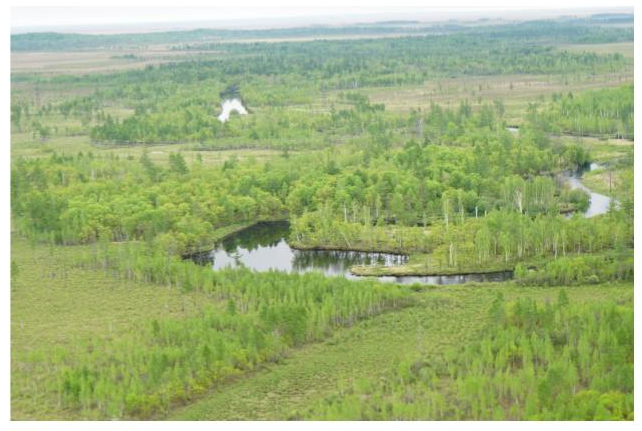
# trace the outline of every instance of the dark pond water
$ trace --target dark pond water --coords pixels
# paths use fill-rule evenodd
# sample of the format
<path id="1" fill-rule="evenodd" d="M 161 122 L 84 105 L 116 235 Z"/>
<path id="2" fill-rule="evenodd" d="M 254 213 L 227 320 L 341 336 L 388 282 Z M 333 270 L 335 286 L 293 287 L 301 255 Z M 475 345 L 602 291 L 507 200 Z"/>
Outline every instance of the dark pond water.
<path id="1" fill-rule="evenodd" d="M 612 200 L 617 205 L 617 202 L 608 196 L 603 195 L 592 191 L 581 182 L 581 180 L 585 172 L 586 172 L 603 168 L 599 164 L 591 163 L 589 165 L 574 172 L 567 172 L 562 175 L 563 180 L 568 183 L 571 189 L 580 189 L 588 193 L 590 197 L 590 206 L 584 214 L 585 217 L 592 217 L 601 214 L 607 213 L 611 205 Z"/>
<path id="2" fill-rule="evenodd" d="M 202 264 L 209 264 L 215 270 L 227 267 L 232 268 L 242 266 L 258 271 L 274 270 L 299 273 L 318 271 L 329 276 L 344 276 L 350 279 L 361 279 L 348 271 L 352 265 L 382 265 L 387 266 L 400 265 L 408 261 L 408 256 L 388 253 L 348 251 L 308 250 L 295 250 L 288 244 L 289 222 L 261 222 L 228 237 L 219 243 L 215 249 L 208 253 L 192 256 L 192 259 Z M 379 281 L 406 284 L 418 283 L 427 284 L 457 284 L 472 281 L 501 281 L 512 278 L 512 271 L 496 273 L 440 276 L 425 276 L 377 277 Z"/>

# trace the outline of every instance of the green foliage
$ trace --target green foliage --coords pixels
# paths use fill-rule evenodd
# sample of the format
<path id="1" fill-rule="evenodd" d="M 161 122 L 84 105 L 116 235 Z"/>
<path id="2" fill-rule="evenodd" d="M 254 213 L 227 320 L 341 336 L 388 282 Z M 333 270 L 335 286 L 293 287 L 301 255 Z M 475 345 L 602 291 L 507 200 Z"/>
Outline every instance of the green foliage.
<path id="1" fill-rule="evenodd" d="M 298 418 L 330 420 L 539 420 L 633 420 L 633 303 L 570 304 L 562 289 L 558 305 L 539 305 L 531 299 L 522 299 L 507 304 L 499 296 L 492 306 L 490 323 L 476 342 L 438 355 L 401 363 L 382 378 L 353 385 L 338 395 L 326 399 L 310 409 L 298 414 Z"/>
<path id="2" fill-rule="evenodd" d="M 632 253 L 619 253 L 615 252 L 597 256 L 587 255 L 568 257 L 562 257 L 548 262 L 540 269 L 527 272 L 516 273 L 515 277 L 518 283 L 524 285 L 560 285 L 597 284 L 603 282 L 621 280 L 633 280 L 633 258 Z"/>
<path id="3" fill-rule="evenodd" d="M 516 263 L 532 257 L 549 257 L 554 259 L 549 263 L 550 271 L 541 271 L 540 276 L 553 270 L 558 275 L 563 267 L 573 261 L 570 254 L 601 252 L 616 249 L 627 249 L 633 246 L 633 224 L 620 210 L 601 218 L 586 218 L 577 216 L 567 219 L 560 215 L 539 215 L 535 217 L 520 215 L 518 211 L 490 211 L 485 217 L 465 219 L 463 223 L 433 221 L 429 230 L 419 227 L 382 227 L 336 220 L 326 216 L 324 212 L 306 213 L 293 220 L 291 236 L 295 243 L 310 247 L 322 247 L 400 252 L 429 252 L 445 267 L 482 266 L 499 261 Z M 596 271 L 603 264 L 604 279 L 627 279 L 631 276 L 629 260 L 620 260 L 616 258 L 586 257 L 588 263 Z M 586 270 L 576 275 L 556 280 L 555 276 L 549 280 L 564 283 L 589 281 L 590 271 Z M 527 275 L 523 267 L 517 271 L 516 276 L 521 279 L 546 283 L 545 279 Z"/>
<path id="4" fill-rule="evenodd" d="M 257 38 L 262 39 L 295 37 L 328 36 L 420 34 L 463 32 L 467 29 L 457 25 L 421 26 L 417 21 L 403 21 L 357 25 L 335 26 L 318 26 L 266 29 L 201 29 L 195 30 L 129 34 L 99 35 L 67 34 L 50 32 L 17 34 L 11 36 L 11 51 L 62 51 L 95 48 L 109 48 L 138 47 L 142 45 L 188 43 L 198 41 Z M 516 26 L 512 25 L 504 26 L 479 27 L 468 31 L 475 37 L 501 37 L 553 39 L 563 43 L 603 43 L 632 40 L 633 36 L 631 29 L 605 26 L 597 26 L 592 24 L 605 22 L 607 20 L 589 19 L 570 20 L 563 23 L 551 21 L 534 21 Z M 618 19 L 613 18 L 613 22 L 630 22 L 633 16 L 628 14 Z M 129 59 L 136 58 L 131 53 L 121 57 Z M 193 47 L 202 49 L 209 44 Z"/>
<path id="5" fill-rule="evenodd" d="M 74 265 L 85 274 L 107 274 L 116 283 L 127 281 L 156 284 L 154 291 L 182 292 L 181 300 L 199 295 L 199 312 L 186 315 L 150 314 L 136 330 L 94 334 L 54 348 L 29 346 L 13 367 L 26 374 L 39 362 L 53 378 L 43 389 L 34 377 L 34 400 L 40 400 L 40 390 L 55 393 L 57 408 L 86 418 L 156 418 L 230 379 L 285 357 L 295 347 L 327 338 L 338 328 L 412 303 L 424 291 L 419 285 L 406 288 L 369 281 L 355 282 L 313 274 L 253 273 L 245 269 L 216 271 L 182 260 L 179 256 L 207 249 L 224 233 L 258 220 L 291 218 L 293 242 L 304 247 L 422 252 L 448 271 L 515 265 L 516 285 L 573 285 L 632 279 L 633 206 L 631 169 L 621 207 L 597 218 L 562 218 L 560 211 L 583 211 L 589 203 L 587 194 L 555 182 L 553 174 L 583 166 L 595 157 L 585 146 L 557 144 L 546 132 L 633 138 L 633 86 L 556 95 L 543 106 L 531 102 L 518 136 L 506 130 L 508 101 L 461 100 L 453 109 L 438 105 L 402 113 L 389 110 L 374 89 L 385 87 L 404 90 L 438 82 L 431 96 L 440 101 L 441 84 L 451 78 L 499 75 L 601 76 L 632 68 L 632 60 L 617 54 L 574 53 L 547 46 L 562 43 L 596 43 L 633 40 L 632 28 L 594 24 L 628 17 L 599 17 L 484 26 L 384 24 L 264 30 L 203 30 L 133 35 L 65 35 L 52 33 L 12 35 L 12 51 L 134 48 L 159 42 L 173 50 L 200 52 L 183 60 L 135 70 L 78 76 L 13 74 L 16 91 L 11 104 L 12 131 L 34 140 L 24 145 L 27 158 L 12 159 L 11 184 L 12 232 L 60 251 L 64 246 L 92 244 Z M 524 300 L 512 304 L 498 294 L 487 317 L 490 327 L 471 344 L 416 361 L 400 361 L 382 381 L 361 379 L 304 416 L 332 419 L 632 419 L 632 307 L 628 304 L 573 305 L 563 289 L 554 304 L 540 305 Z M 180 151 L 170 151 L 168 166 L 152 160 L 147 151 L 123 158 L 118 150 L 99 148 L 97 154 L 56 154 L 44 141 L 75 135 L 103 147 L 118 145 L 180 144 Z M 277 149 L 283 154 L 266 162 L 230 157 L 219 166 L 207 166 L 201 152 L 192 164 L 188 151 L 259 147 Z M 332 35 L 404 35 L 400 37 L 263 43 L 225 43 L 225 39 Z M 251 114 L 220 123 L 216 118 L 221 97 L 241 97 Z M 67 268 L 46 267 L 41 273 L 66 280 Z M 12 285 L 27 271 L 11 259 Z M 433 306 L 442 315 L 441 303 L 451 301 L 439 291 Z M 533 258 L 543 263 L 535 270 L 519 263 Z M 144 57 L 125 54 L 116 60 L 141 61 Z"/>
<path id="6" fill-rule="evenodd" d="M 139 247 L 117 247 L 107 247 L 104 257 L 96 256 L 84 265 L 103 265 L 104 261 L 123 278 L 177 286 L 187 291 L 198 289 L 219 300 L 206 305 L 201 314 L 192 318 L 151 320 L 147 326 L 116 341 L 87 340 L 81 350 L 85 352 L 56 365 L 60 370 L 58 390 L 66 406 L 76 409 L 97 410 L 100 417 L 129 417 L 144 418 L 167 412 L 172 405 L 185 403 L 208 388 L 231 377 L 253 369 L 261 363 L 279 360 L 290 347 L 324 338 L 339 326 L 351 325 L 359 320 L 390 309 L 409 305 L 411 301 L 405 290 L 382 285 L 372 281 L 354 283 L 342 278 L 327 278 L 320 274 L 291 275 L 275 272 L 261 274 L 243 270 L 226 270 L 215 272 L 208 268 Z M 216 305 L 218 301 L 228 301 L 225 311 Z"/>
<path id="7" fill-rule="evenodd" d="M 153 163 L 144 152 L 140 161 L 96 157 L 92 155 L 62 156 L 54 154 L 50 159 L 29 161 L 21 159 L 14 163 L 12 173 L 12 208 L 24 233 L 33 238 L 65 244 L 91 243 L 100 240 L 141 240 L 166 244 L 173 254 L 196 251 L 211 245 L 213 229 L 259 218 L 282 218 L 284 207 L 281 196 L 281 187 L 287 187 L 294 172 L 285 166 L 277 166 L 273 169 L 250 166 L 229 170 L 212 169 L 196 165 L 190 171 L 181 153 L 170 154 L 170 168 L 165 169 Z"/>
<path id="8" fill-rule="evenodd" d="M 180 153 L 170 154 L 169 159 L 170 170 L 180 175 L 184 175 L 188 173 L 188 169 L 184 159 Z"/>
<path id="9" fill-rule="evenodd" d="M 634 118 L 633 85 L 626 85 L 621 87 L 587 91 L 580 94 L 554 94 L 549 105 L 533 119 L 541 127 L 548 131 L 568 133 L 580 136 L 595 136 L 634 139 Z M 583 166 L 579 162 L 577 166 Z"/>

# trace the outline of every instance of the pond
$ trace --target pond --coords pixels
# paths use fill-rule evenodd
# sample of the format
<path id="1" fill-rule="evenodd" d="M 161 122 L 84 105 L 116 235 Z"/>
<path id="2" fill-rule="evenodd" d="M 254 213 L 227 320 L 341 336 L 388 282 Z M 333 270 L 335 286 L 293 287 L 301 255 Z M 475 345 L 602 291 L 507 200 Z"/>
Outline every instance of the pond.
<path id="1" fill-rule="evenodd" d="M 233 99 L 228 99 L 224 100 L 221 106 L 222 108 L 222 113 L 218 116 L 218 120 L 223 123 L 229 120 L 229 118 L 232 112 L 236 112 L 241 115 L 247 115 L 248 113 L 246 109 L 243 105 L 240 99 L 235 98 Z"/>
<path id="2" fill-rule="evenodd" d="M 261 222 L 228 237 L 221 241 L 213 251 L 190 257 L 195 261 L 212 266 L 213 270 L 229 267 L 233 268 L 243 266 L 256 271 L 265 271 L 274 270 L 299 273 L 318 271 L 328 276 L 343 276 L 349 279 L 358 279 L 363 278 L 350 273 L 350 267 L 354 265 L 382 265 L 387 266 L 400 265 L 408 261 L 408 256 L 390 253 L 332 250 L 298 250 L 291 247 L 288 242 L 290 229 L 288 222 Z M 378 281 L 405 284 L 419 283 L 424 284 L 458 284 L 473 281 L 502 281 L 512 278 L 512 270 L 488 274 L 476 274 L 433 276 L 391 276 L 377 277 Z"/>
<path id="3" fill-rule="evenodd" d="M 603 167 L 596 163 L 591 163 L 585 167 L 572 172 L 565 172 L 562 176 L 563 181 L 567 182 L 571 189 L 581 189 L 590 195 L 590 206 L 584 214 L 585 217 L 592 217 L 601 214 L 607 213 L 611 205 L 612 200 L 617 205 L 617 201 L 607 196 L 594 192 L 583 184 L 581 180 L 585 172 L 602 168 Z"/>

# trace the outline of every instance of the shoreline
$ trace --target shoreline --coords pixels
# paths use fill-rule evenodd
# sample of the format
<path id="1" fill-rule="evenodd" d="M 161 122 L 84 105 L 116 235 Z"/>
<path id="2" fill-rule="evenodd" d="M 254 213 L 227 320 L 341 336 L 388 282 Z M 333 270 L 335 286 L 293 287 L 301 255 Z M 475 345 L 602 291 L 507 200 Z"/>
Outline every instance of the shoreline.
<path id="1" fill-rule="evenodd" d="M 513 273 L 515 265 L 510 264 L 504 267 L 495 267 L 475 269 L 467 268 L 457 269 L 459 268 L 444 268 L 438 269 L 434 268 L 428 269 L 414 269 L 406 265 L 383 267 L 374 267 L 359 265 L 352 266 L 349 270 L 352 275 L 364 277 L 386 277 L 390 276 L 395 277 L 419 277 L 423 276 L 427 277 L 434 276 L 460 276 L 486 274 Z"/>

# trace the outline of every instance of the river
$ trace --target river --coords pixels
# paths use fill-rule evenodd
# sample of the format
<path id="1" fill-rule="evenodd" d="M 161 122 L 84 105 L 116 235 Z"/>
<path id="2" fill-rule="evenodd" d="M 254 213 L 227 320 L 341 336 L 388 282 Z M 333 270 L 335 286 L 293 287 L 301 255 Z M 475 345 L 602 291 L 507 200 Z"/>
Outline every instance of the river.
<path id="1" fill-rule="evenodd" d="M 349 279 L 359 279 L 363 278 L 350 272 L 350 266 L 359 265 L 396 266 L 408 262 L 408 256 L 390 253 L 334 250 L 299 250 L 291 247 L 288 241 L 290 230 L 289 222 L 284 221 L 278 222 L 260 222 L 248 228 L 229 236 L 216 245 L 215 250 L 190 257 L 201 264 L 211 265 L 213 270 L 225 268 L 245 267 L 257 271 L 279 271 L 299 273 L 318 271 L 328 276 L 343 276 Z M 512 271 L 501 271 L 484 274 L 464 274 L 429 276 L 385 276 L 377 277 L 378 281 L 405 284 L 415 283 L 437 285 L 461 284 L 469 282 L 501 282 L 512 278 Z M 601 168 L 596 163 L 589 166 L 579 171 L 562 173 L 562 180 L 567 182 L 572 189 L 579 188 L 590 194 L 591 202 L 584 216 L 589 217 L 608 212 L 612 198 L 593 192 L 579 181 L 587 170 Z"/>
<path id="2" fill-rule="evenodd" d="M 261 222 L 226 238 L 217 245 L 216 249 L 191 258 L 201 263 L 211 265 L 213 270 L 243 266 L 256 271 L 267 271 L 272 270 L 301 273 L 313 271 L 318 271 L 328 276 L 343 276 L 349 279 L 359 279 L 364 278 L 350 273 L 350 266 L 357 265 L 395 266 L 408 262 L 408 256 L 390 253 L 351 251 L 319 250 L 298 250 L 291 247 L 288 241 L 290 229 L 288 222 Z M 389 276 L 377 277 L 378 281 L 405 284 L 417 283 L 437 285 L 448 284 L 460 284 L 472 281 L 502 281 L 512 278 L 512 270 L 486 274 L 470 274 L 431 276 Z"/>
<path id="3" fill-rule="evenodd" d="M 590 195 L 590 206 L 584 214 L 585 217 L 592 217 L 597 215 L 604 214 L 609 211 L 612 200 L 617 205 L 617 201 L 608 196 L 597 193 L 593 191 L 584 185 L 581 180 L 585 172 L 602 168 L 598 163 L 591 163 L 586 167 L 573 172 L 566 172 L 562 175 L 562 179 L 568 184 L 571 189 L 581 189 Z"/>

